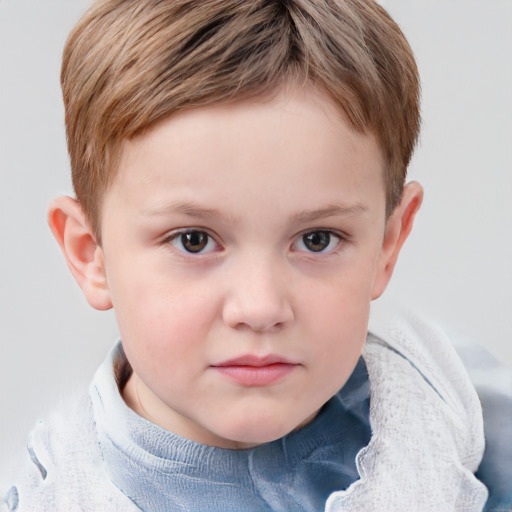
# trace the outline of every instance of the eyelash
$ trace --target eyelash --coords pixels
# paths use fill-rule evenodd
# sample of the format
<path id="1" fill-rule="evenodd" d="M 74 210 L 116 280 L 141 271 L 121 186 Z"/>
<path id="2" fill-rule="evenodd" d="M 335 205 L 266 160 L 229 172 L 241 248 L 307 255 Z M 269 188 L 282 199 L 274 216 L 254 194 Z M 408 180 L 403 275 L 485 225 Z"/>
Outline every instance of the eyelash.
<path id="1" fill-rule="evenodd" d="M 182 253 L 188 256 L 196 256 L 210 253 L 221 247 L 209 233 L 202 229 L 183 229 L 172 234 L 163 241 L 169 244 Z M 297 239 L 292 245 L 292 250 L 296 250 L 310 254 L 330 254 L 336 251 L 340 245 L 346 238 L 337 232 L 327 229 L 314 229 L 300 234 Z M 194 234 L 196 237 L 196 244 L 203 242 L 205 244 L 196 251 L 188 250 L 185 246 L 186 241 L 184 237 L 188 236 L 189 240 Z M 316 251 L 307 246 L 306 237 L 319 234 L 321 239 L 315 243 L 314 239 L 309 241 L 314 243 L 312 244 L 320 245 L 327 242 L 327 246 Z M 334 242 L 334 246 L 327 250 L 333 244 Z M 324 240 L 327 235 L 328 239 Z"/>
<path id="2" fill-rule="evenodd" d="M 172 234 L 164 240 L 164 242 L 170 244 L 179 251 L 188 256 L 207 254 L 215 250 L 220 248 L 220 246 L 208 232 L 202 229 L 183 229 Z M 188 235 L 188 236 L 195 235 L 206 236 L 206 242 L 203 248 L 197 251 L 190 251 L 185 248 L 183 238 Z M 204 251 L 205 247 L 209 250 Z"/>
<path id="3" fill-rule="evenodd" d="M 330 254 L 336 251 L 344 240 L 343 236 L 337 232 L 327 229 L 313 229 L 315 230 L 310 230 L 301 234 L 293 245 L 294 246 L 302 245 L 305 247 L 298 250 L 303 251 L 309 254 Z M 307 248 L 305 240 L 308 235 L 317 235 L 328 236 L 328 245 L 323 249 L 316 251 Z M 333 244 L 334 242 L 334 247 L 332 247 L 328 250 L 325 250 Z"/>

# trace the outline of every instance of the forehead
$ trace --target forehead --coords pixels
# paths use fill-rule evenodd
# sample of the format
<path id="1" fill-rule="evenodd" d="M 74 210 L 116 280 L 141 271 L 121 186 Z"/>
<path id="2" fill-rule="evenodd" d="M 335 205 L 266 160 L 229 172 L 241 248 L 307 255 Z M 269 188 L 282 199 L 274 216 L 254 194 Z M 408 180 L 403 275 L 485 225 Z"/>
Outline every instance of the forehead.
<path id="1" fill-rule="evenodd" d="M 355 131 L 328 95 L 310 89 L 288 88 L 281 90 L 271 97 L 250 99 L 227 104 L 220 104 L 183 111 L 161 120 L 145 133 L 125 143 L 122 150 L 119 171 L 107 196 L 118 193 L 123 195 L 127 201 L 145 210 L 159 208 L 171 199 L 193 195 L 196 201 L 222 200 L 226 205 L 234 202 L 234 195 L 258 195 L 261 200 L 268 196 L 278 197 L 292 192 L 298 197 L 308 198 L 310 191 L 323 191 L 326 195 L 322 202 L 361 202 L 368 188 L 375 188 L 384 195 L 384 177 L 381 153 L 374 136 Z"/>

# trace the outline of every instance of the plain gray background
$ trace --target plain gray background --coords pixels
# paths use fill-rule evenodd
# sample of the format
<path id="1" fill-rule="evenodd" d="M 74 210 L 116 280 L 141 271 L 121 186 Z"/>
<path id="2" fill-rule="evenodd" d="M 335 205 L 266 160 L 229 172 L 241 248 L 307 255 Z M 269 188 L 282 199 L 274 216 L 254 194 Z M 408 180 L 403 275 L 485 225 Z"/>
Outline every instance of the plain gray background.
<path id="1" fill-rule="evenodd" d="M 386 0 L 384 4 L 404 30 L 416 54 L 423 82 L 423 128 L 421 142 L 410 170 L 410 176 L 425 186 L 425 202 L 413 233 L 404 250 L 387 296 L 395 301 L 418 308 L 472 336 L 510 364 L 512 357 L 512 0 Z M 60 55 L 68 31 L 90 2 L 85 0 L 0 0 L 0 280 L 0 469 L 6 469 L 6 460 L 20 448 L 36 418 L 71 390 L 84 387 L 118 335 L 112 312 L 101 313 L 90 309 L 73 280 L 46 225 L 46 207 L 52 196 L 71 192 L 59 86 Z"/>

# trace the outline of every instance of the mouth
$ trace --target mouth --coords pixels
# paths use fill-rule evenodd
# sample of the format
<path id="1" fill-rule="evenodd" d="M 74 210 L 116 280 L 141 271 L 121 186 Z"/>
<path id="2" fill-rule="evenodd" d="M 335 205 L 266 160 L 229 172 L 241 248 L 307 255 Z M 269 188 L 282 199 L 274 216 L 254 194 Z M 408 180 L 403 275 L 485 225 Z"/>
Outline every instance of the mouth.
<path id="1" fill-rule="evenodd" d="M 282 380 L 299 366 L 299 364 L 282 357 L 273 355 L 262 357 L 251 355 L 247 355 L 233 359 L 227 360 L 211 366 L 212 368 L 223 376 L 242 386 L 249 387 L 260 387 L 274 384 Z"/>

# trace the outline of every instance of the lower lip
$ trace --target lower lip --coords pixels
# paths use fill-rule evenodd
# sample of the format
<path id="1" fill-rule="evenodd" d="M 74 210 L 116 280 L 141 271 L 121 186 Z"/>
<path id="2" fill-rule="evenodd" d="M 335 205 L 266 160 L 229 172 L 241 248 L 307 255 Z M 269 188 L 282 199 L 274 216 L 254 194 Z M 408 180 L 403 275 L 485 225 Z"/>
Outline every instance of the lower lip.
<path id="1" fill-rule="evenodd" d="M 238 365 L 226 366 L 218 366 L 214 367 L 215 370 L 233 380 L 240 385 L 248 387 L 254 387 L 267 386 L 275 383 L 281 380 L 293 371 L 297 365 L 285 363 L 277 363 L 261 366 Z"/>

